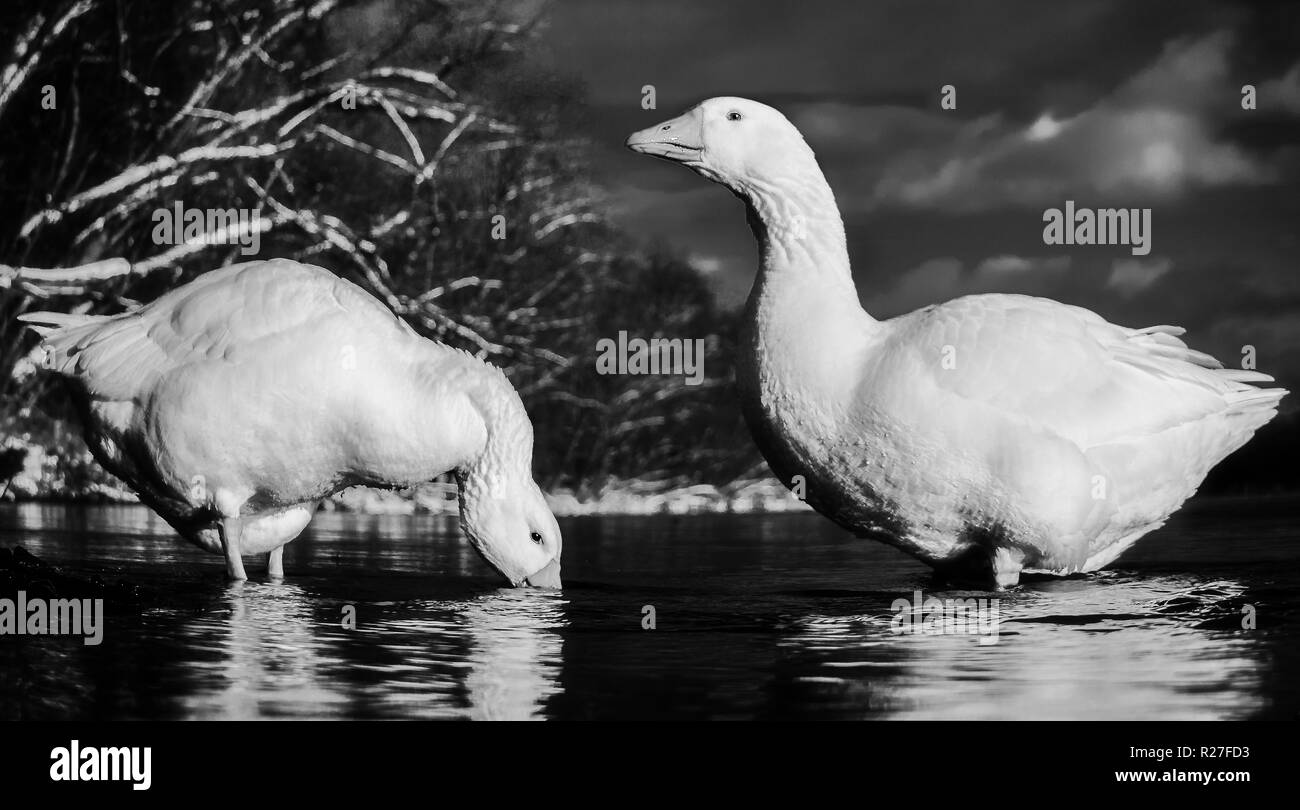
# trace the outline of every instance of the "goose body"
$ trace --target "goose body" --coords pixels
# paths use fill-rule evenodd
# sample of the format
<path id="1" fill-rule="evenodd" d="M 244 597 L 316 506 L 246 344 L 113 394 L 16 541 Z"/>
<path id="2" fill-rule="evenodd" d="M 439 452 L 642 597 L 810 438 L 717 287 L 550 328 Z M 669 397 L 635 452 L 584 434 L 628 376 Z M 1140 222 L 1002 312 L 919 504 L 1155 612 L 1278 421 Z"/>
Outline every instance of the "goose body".
<path id="1" fill-rule="evenodd" d="M 132 312 L 106 317 L 35 313 L 22 316 L 43 332 L 48 365 L 72 381 L 89 447 L 102 465 L 126 482 L 183 536 L 206 550 L 225 554 L 230 576 L 244 578 L 241 554 L 268 554 L 272 576 L 282 575 L 281 549 L 305 528 L 321 499 L 352 485 L 406 488 L 454 470 L 460 485 L 462 519 L 473 546 L 513 584 L 559 584 L 560 531 L 531 477 L 532 428 L 519 398 L 502 373 L 467 354 L 423 338 L 370 295 L 322 268 L 274 259 L 214 270 Z"/>
<path id="2" fill-rule="evenodd" d="M 1230 370 L 1184 344 L 1176 327 L 1125 328 L 1085 309 L 1038 297 L 993 294 L 968 296 L 880 322 L 862 310 L 851 275 L 842 223 L 833 196 L 808 145 L 782 114 L 746 99 L 719 98 L 629 138 L 630 148 L 684 164 L 731 189 L 746 203 L 762 262 L 746 308 L 736 374 L 745 416 L 759 447 L 776 475 L 788 485 L 802 477 L 807 500 L 819 512 L 857 534 L 890 543 L 944 572 L 1014 585 L 1022 571 L 1064 574 L 1098 570 L 1160 525 L 1194 492 L 1210 469 L 1274 416 L 1284 391 L 1252 386 L 1273 378 L 1253 371 Z"/>

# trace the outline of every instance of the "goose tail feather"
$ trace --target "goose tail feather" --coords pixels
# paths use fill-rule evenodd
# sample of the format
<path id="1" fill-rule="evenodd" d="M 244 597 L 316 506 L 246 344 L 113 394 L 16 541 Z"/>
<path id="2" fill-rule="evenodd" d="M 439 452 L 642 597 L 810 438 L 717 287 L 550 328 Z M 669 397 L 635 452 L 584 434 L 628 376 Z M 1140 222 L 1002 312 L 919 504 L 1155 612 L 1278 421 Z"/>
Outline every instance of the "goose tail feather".
<path id="1" fill-rule="evenodd" d="M 45 364 L 47 368 L 56 372 L 75 376 L 74 359 L 77 352 L 89 344 L 106 322 L 114 320 L 116 316 L 65 313 L 42 311 L 21 314 L 17 317 L 41 337 L 41 344 L 48 354 Z"/>

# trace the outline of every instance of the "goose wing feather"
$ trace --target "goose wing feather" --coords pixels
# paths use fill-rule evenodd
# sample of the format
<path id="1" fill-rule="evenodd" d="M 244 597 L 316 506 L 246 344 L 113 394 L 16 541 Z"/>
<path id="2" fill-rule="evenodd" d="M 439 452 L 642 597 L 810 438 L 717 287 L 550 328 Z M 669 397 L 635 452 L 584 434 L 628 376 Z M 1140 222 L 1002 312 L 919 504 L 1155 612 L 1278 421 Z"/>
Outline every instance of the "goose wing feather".
<path id="1" fill-rule="evenodd" d="M 893 347 L 881 355 L 908 356 L 909 372 L 927 374 L 937 387 L 1067 438 L 1083 450 L 1119 441 L 1129 441 L 1237 409 L 1272 409 L 1285 392 L 1280 389 L 1256 389 L 1251 383 L 1272 381 L 1270 376 L 1253 371 L 1224 369 L 1212 356 L 1188 348 L 1179 337 L 1182 329 L 1165 325 L 1136 329 L 1114 325 L 1089 310 L 1037 297 L 997 294 L 968 296 L 899 317 L 891 322 Z"/>
<path id="2" fill-rule="evenodd" d="M 112 317 L 85 317 L 75 320 L 53 313 L 31 313 L 23 320 L 55 327 L 44 334 L 45 346 L 53 353 L 51 367 L 80 381 L 94 398 L 126 401 L 148 392 L 159 377 L 179 367 L 197 363 L 241 363 L 261 357 L 268 341 L 289 338 L 316 344 L 331 337 L 330 318 L 347 315 L 350 329 L 363 328 L 379 334 L 392 330 L 394 338 L 412 333 L 407 324 L 354 285 L 321 268 L 290 261 L 274 260 L 236 265 L 211 272 L 137 310 Z"/>

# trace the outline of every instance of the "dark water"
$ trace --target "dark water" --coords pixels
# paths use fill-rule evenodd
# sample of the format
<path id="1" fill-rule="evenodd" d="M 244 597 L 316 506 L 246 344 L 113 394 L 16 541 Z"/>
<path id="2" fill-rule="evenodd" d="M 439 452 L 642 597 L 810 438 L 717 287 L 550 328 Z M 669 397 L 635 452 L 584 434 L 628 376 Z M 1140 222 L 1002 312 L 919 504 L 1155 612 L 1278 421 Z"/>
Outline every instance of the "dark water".
<path id="1" fill-rule="evenodd" d="M 220 559 L 186 545 L 142 507 L 0 506 L 0 546 L 19 545 L 74 574 L 135 582 L 146 599 L 139 605 L 109 605 L 103 644 L 87 647 L 79 637 L 0 637 L 0 718 L 104 718 L 1296 718 L 1300 710 L 1300 499 L 1195 501 L 1106 572 L 1082 578 L 1029 581 L 1000 597 L 996 643 L 980 644 L 977 635 L 900 635 L 892 632 L 892 602 L 921 588 L 927 596 L 993 597 L 997 594 L 933 591 L 927 569 L 885 546 L 852 539 L 816 515 L 583 518 L 565 521 L 564 592 L 499 589 L 448 518 L 322 514 L 286 552 L 287 581 L 269 585 L 260 563 L 249 567 L 253 582 L 229 586 Z M 654 607 L 655 630 L 642 629 L 645 605 Z M 340 624 L 348 605 L 355 607 L 356 629 Z M 1254 612 L 1256 628 L 1243 630 L 1243 607 Z"/>

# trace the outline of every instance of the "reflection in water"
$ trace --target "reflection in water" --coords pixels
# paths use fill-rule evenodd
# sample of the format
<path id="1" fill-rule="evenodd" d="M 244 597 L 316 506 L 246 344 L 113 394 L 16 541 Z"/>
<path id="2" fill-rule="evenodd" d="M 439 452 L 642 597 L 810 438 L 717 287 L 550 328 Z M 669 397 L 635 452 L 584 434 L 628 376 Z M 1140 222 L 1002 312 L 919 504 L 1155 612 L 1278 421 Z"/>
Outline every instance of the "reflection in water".
<path id="1" fill-rule="evenodd" d="M 21 545 L 77 576 L 129 581 L 142 596 L 129 604 L 109 604 L 103 646 L 55 637 L 0 638 L 0 717 L 7 718 L 830 718 L 1217 718 L 1300 717 L 1300 539 L 1296 499 L 1197 502 L 1108 572 L 1074 579 L 1030 579 L 1006 594 L 937 591 L 926 569 L 884 546 L 853 540 L 816 515 L 601 518 L 567 520 L 564 592 L 504 589 L 462 540 L 454 520 L 322 514 L 286 551 L 286 581 L 226 584 L 221 559 L 187 546 L 146 510 L 132 507 L 0 506 L 0 545 Z M 928 596 L 1000 598 L 998 642 L 983 647 L 973 635 L 896 635 L 891 603 L 920 589 Z M 1243 608 L 1258 615 L 1258 629 L 1243 630 Z M 646 606 L 654 607 L 655 627 L 642 625 Z"/>
<path id="2" fill-rule="evenodd" d="M 217 603 L 204 614 L 181 625 L 183 645 L 194 653 L 189 666 L 193 687 L 182 699 L 186 715 L 199 718 L 252 719 L 264 716 L 329 716 L 338 714 L 345 697 L 322 673 L 325 644 L 314 626 L 309 595 L 299 586 L 285 582 L 269 584 L 243 582 L 228 584 Z"/>
<path id="3" fill-rule="evenodd" d="M 1032 583 L 1026 589 L 999 597 L 1000 626 L 996 644 L 980 645 L 975 635 L 896 635 L 891 627 L 893 613 L 853 616 L 808 616 L 792 623 L 778 643 L 797 663 L 800 698 L 809 705 L 857 703 L 864 715 L 926 719 L 990 719 L 1016 717 L 1043 719 L 1127 719 L 1146 716 L 1187 719 L 1248 717 L 1262 707 L 1260 673 L 1267 665 L 1265 650 L 1238 631 L 1197 627 L 1197 616 L 1224 613 L 1223 606 L 1239 600 L 1244 587 L 1232 581 L 1196 583 L 1185 577 L 1126 578 L 1105 573 L 1091 579 Z M 940 597 L 970 597 L 970 593 L 939 593 Z"/>
<path id="4" fill-rule="evenodd" d="M 563 601 L 558 595 L 508 589 L 494 589 L 455 600 L 379 602 L 359 616 L 382 610 L 379 620 L 366 622 L 355 631 L 342 631 L 345 654 L 357 657 L 340 665 L 353 671 L 335 673 L 353 682 L 358 676 L 371 687 L 353 708 L 356 715 L 401 718 L 527 719 L 538 716 L 546 698 L 555 691 L 554 682 L 559 668 L 561 639 L 554 631 L 562 622 Z"/>
<path id="5" fill-rule="evenodd" d="M 383 602 L 353 607 L 361 619 L 355 627 L 346 627 L 342 610 L 336 622 L 317 620 L 309 593 L 292 582 L 268 584 L 245 582 L 228 585 L 215 605 L 203 615 L 182 624 L 183 647 L 193 656 L 184 665 L 190 683 L 182 699 L 186 717 L 244 719 L 263 717 L 365 716 L 523 720 L 539 717 L 547 697 L 555 692 L 562 642 L 555 630 L 562 622 L 563 600 L 556 594 L 500 589 L 467 600 Z"/>
<path id="6" fill-rule="evenodd" d="M 467 604 L 462 614 L 472 644 L 465 681 L 470 705 L 469 716 L 474 719 L 521 720 L 540 717 L 546 699 L 559 691 L 557 683 L 561 663 L 562 641 L 556 629 L 563 625 L 564 600 L 557 594 L 510 589 L 476 599 Z"/>

